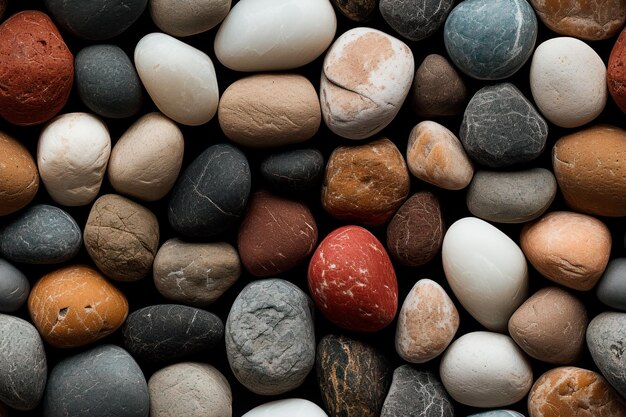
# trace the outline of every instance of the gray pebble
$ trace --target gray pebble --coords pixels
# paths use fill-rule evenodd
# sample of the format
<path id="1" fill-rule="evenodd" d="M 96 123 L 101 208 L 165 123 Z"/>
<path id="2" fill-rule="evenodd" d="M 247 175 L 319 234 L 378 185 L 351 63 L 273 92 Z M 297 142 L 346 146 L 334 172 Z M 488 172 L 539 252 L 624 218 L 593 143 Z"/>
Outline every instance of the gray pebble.
<path id="1" fill-rule="evenodd" d="M 28 297 L 30 290 L 30 283 L 23 273 L 8 262 L 6 260 L 0 259 L 0 312 L 12 312 L 18 310 L 24 303 Z"/>
<path id="2" fill-rule="evenodd" d="M 594 361 L 602 374 L 607 380 L 619 393 L 622 397 L 626 397 L 626 380 L 624 376 L 626 372 L 626 313 L 608 312 L 604 312 L 595 317 L 588 325 L 586 336 L 587 340 L 587 345 Z"/>
<path id="3" fill-rule="evenodd" d="M 621 310 L 626 310 L 626 258 L 617 258 L 610 261 L 601 279 L 597 285 L 597 297 L 601 302 L 610 307 Z"/>
<path id="4" fill-rule="evenodd" d="M 404 37 L 414 41 L 422 40 L 434 34 L 444 22 L 454 4 L 454 0 L 380 0 L 379 8 L 382 15 L 386 22 L 397 32 Z"/>
<path id="5" fill-rule="evenodd" d="M 461 77 L 447 59 L 440 55 L 432 54 L 427 56 L 417 70 L 413 82 L 412 89 L 410 94 L 413 108 L 417 115 L 424 118 L 457 115 L 462 113 L 465 107 L 467 95 L 467 89 Z"/>

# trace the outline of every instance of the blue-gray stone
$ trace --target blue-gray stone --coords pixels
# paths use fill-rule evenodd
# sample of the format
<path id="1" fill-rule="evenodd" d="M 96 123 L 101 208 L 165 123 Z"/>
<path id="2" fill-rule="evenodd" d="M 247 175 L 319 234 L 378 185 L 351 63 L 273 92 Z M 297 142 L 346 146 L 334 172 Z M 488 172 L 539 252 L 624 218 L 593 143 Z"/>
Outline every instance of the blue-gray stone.
<path id="1" fill-rule="evenodd" d="M 507 78 L 519 70 L 532 54 L 537 37 L 538 25 L 534 10 L 526 0 L 465 0 L 458 4 L 449 15 L 445 23 L 444 34 L 445 45 L 449 55 L 454 64 L 467 74 L 477 79 L 496 80 Z"/>
<path id="2" fill-rule="evenodd" d="M 114 45 L 93 45 L 82 49 L 75 58 L 75 83 L 80 98 L 85 105 L 94 112 L 101 116 L 111 118 L 122 118 L 129 117 L 137 113 L 141 108 L 143 101 L 142 85 L 132 62 L 122 49 Z"/>
<path id="3" fill-rule="evenodd" d="M 594 361 L 601 373 L 606 379 L 619 393 L 622 397 L 626 397 L 626 365 L 626 313 L 606 312 L 598 315 L 589 323 L 586 334 L 587 345 Z"/>
<path id="4" fill-rule="evenodd" d="M 261 162 L 261 173 L 268 186 L 274 191 L 278 193 L 295 196 L 301 196 L 313 192 L 319 192 L 322 176 L 324 169 L 324 158 L 320 151 L 316 149 L 302 149 L 272 154 Z"/>
<path id="5" fill-rule="evenodd" d="M 489 411 L 473 414 L 467 417 L 525 417 L 524 415 L 515 411 L 505 410 L 491 410 L 493 411 Z"/>
<path id="6" fill-rule="evenodd" d="M 251 174 L 249 165 L 245 156 L 241 151 L 229 144 L 218 144 L 210 147 L 194 160 L 180 177 L 173 190 L 169 204 L 168 218 L 170 224 L 175 231 L 189 237 L 198 238 L 207 238 L 228 230 L 241 218 L 244 213 L 251 187 Z"/>
<path id="7" fill-rule="evenodd" d="M 28 297 L 30 290 L 30 283 L 23 273 L 11 264 L 5 260 L 0 259 L 0 312 L 13 312 L 19 309 L 24 303 Z"/>
<path id="8" fill-rule="evenodd" d="M 436 32 L 445 20 L 454 4 L 454 0 L 380 0 L 379 9 L 385 21 L 397 32 L 404 37 L 414 41 L 418 41 L 427 38 Z"/>
<path id="9" fill-rule="evenodd" d="M 11 261 L 32 264 L 52 264 L 65 262 L 75 257 L 78 253 L 82 245 L 82 235 L 79 226 L 71 216 L 61 209 L 53 206 L 40 204 L 28 207 L 15 219 L 0 229 L 0 255 Z"/>
<path id="10" fill-rule="evenodd" d="M 503 83 L 485 87 L 476 92 L 466 107 L 460 131 L 460 139 L 468 155 L 478 163 L 494 168 L 499 168 L 530 161 L 538 157 L 545 150 L 548 133 L 548 127 L 547 123 L 530 102 L 513 84 Z"/>
<path id="11" fill-rule="evenodd" d="M 597 285 L 596 293 L 599 300 L 606 305 L 613 308 L 626 311 L 626 258 L 615 258 L 609 262 L 600 281 Z"/>
<path id="12" fill-rule="evenodd" d="M 128 352 L 118 346 L 110 345 L 101 345 L 79 354 L 67 358 L 58 363 L 51 372 L 46 389 L 43 405 L 44 417 L 149 417 L 149 396 L 147 383 L 141 369 Z"/>
<path id="13" fill-rule="evenodd" d="M 19 410 L 31 410 L 39 404 L 42 398 L 46 384 L 47 372 L 47 362 L 43 342 L 36 328 L 28 322 L 16 317 L 0 314 L 0 402 Z"/>

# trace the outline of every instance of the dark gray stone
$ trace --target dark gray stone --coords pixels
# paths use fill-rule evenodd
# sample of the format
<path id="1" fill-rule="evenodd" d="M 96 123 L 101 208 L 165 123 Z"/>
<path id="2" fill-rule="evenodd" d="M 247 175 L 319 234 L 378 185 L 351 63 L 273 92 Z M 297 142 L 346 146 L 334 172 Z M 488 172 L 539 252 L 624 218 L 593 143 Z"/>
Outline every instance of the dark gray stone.
<path id="1" fill-rule="evenodd" d="M 244 288 L 233 303 L 226 324 L 225 334 L 226 350 L 231 369 L 239 382 L 252 392 L 263 395 L 277 395 L 296 388 L 301 385 L 313 367 L 315 360 L 315 340 L 313 318 L 313 304 L 309 297 L 295 285 L 280 279 L 268 279 L 253 282 Z"/>
<path id="2" fill-rule="evenodd" d="M 468 189 L 466 200 L 468 209 L 475 216 L 489 221 L 501 223 L 523 223 L 539 217 L 547 210 L 556 196 L 557 188 L 557 182 L 551 171 L 543 168 L 533 168 L 528 170 L 513 172 L 480 171 L 476 172 Z"/>
<path id="3" fill-rule="evenodd" d="M 82 245 L 82 235 L 79 226 L 71 216 L 60 208 L 44 204 L 30 206 L 20 213 L 18 217 L 0 229 L 0 255 L 11 261 L 32 264 L 52 264 L 65 262 L 75 257 L 78 253 Z"/>
<path id="4" fill-rule="evenodd" d="M 596 293 L 599 300 L 607 306 L 620 310 L 626 310 L 626 258 L 615 258 L 609 262 L 600 281 L 597 285 Z"/>
<path id="5" fill-rule="evenodd" d="M 589 323 L 586 334 L 587 345 L 594 361 L 601 373 L 607 380 L 619 393 L 622 397 L 626 397 L 626 380 L 623 375 L 626 375 L 626 313 L 606 312 L 598 315 Z"/>
<path id="6" fill-rule="evenodd" d="M 143 102 L 142 85 L 132 62 L 122 49 L 114 45 L 93 45 L 82 49 L 75 58 L 75 83 L 80 98 L 85 105 L 94 112 L 104 117 L 113 118 L 123 118 L 132 116 L 140 110 Z"/>
<path id="7" fill-rule="evenodd" d="M 391 386 L 384 403 L 382 410 L 381 417 L 454 417 L 454 407 L 443 385 L 434 374 L 426 371 L 420 371 L 409 365 L 404 365 L 399 367 L 394 371 Z"/>
<path id="8" fill-rule="evenodd" d="M 44 417 L 149 417 L 149 395 L 146 380 L 139 366 L 124 349 L 113 345 L 101 345 L 79 354 L 64 359 L 53 368 L 46 388 L 43 406 Z"/>
<path id="9" fill-rule="evenodd" d="M 479 163 L 494 168 L 499 168 L 530 161 L 536 158 L 545 150 L 548 133 L 548 124 L 532 105 L 513 84 L 504 83 L 485 87 L 476 92 L 466 108 L 460 130 L 460 139 L 466 151 L 470 157 Z"/>
<path id="10" fill-rule="evenodd" d="M 6 260 L 0 259 L 0 312 L 12 312 L 18 310 L 24 303 L 28 297 L 30 290 L 30 283 L 23 273 L 8 262 Z"/>
<path id="11" fill-rule="evenodd" d="M 378 0 L 331 0 L 343 15 L 356 22 L 364 22 L 369 20 L 373 17 L 378 5 Z"/>
<path id="12" fill-rule="evenodd" d="M 490 411 L 484 412 L 473 414 L 467 417 L 525 417 L 524 415 L 514 411 L 506 410 L 494 410 Z"/>
<path id="13" fill-rule="evenodd" d="M 47 362 L 42 340 L 36 328 L 28 322 L 16 317 L 0 314 L 0 401 L 18 410 L 31 410 L 39 404 L 42 398 L 46 384 L 47 372 Z"/>
<path id="14" fill-rule="evenodd" d="M 462 113 L 465 108 L 467 96 L 466 86 L 457 72 L 445 57 L 436 54 L 432 54 L 427 56 L 417 70 L 414 79 L 410 95 L 413 109 L 417 115 L 425 118 L 457 115 Z"/>
<path id="15" fill-rule="evenodd" d="M 434 34 L 444 22 L 454 4 L 454 0 L 380 0 L 379 9 L 385 21 L 397 32 L 404 37 L 414 41 L 418 41 L 426 38 Z"/>
<path id="16" fill-rule="evenodd" d="M 168 216 L 170 224 L 175 231 L 189 237 L 202 238 L 210 237 L 225 231 L 233 226 L 244 213 L 251 187 L 251 174 L 249 165 L 244 154 L 236 148 L 228 144 L 218 144 L 210 147 L 194 160 L 180 177 L 173 190 L 169 204 Z"/>
<path id="17" fill-rule="evenodd" d="M 90 40 L 102 40 L 112 38 L 120 34 L 130 27 L 141 15 L 146 7 L 148 0 L 44 0 L 45 5 L 56 23 L 63 29 L 78 37 Z"/>
<path id="18" fill-rule="evenodd" d="M 534 10 L 526 0 L 466 0 L 459 3 L 448 16 L 444 29 L 444 42 L 449 55 L 454 64 L 467 74 L 477 79 L 492 80 L 504 79 L 512 75 L 520 69 L 532 54 L 537 37 L 538 25 Z"/>
<path id="19" fill-rule="evenodd" d="M 296 196 L 300 196 L 320 190 L 322 176 L 324 169 L 324 158 L 320 151 L 316 149 L 303 149 L 274 154 L 263 160 L 261 164 L 261 173 L 267 184 L 271 189 L 278 193 Z"/>
<path id="20" fill-rule="evenodd" d="M 173 361 L 193 354 L 211 350 L 223 341 L 224 326 L 220 318 L 214 314 L 197 308 L 187 306 L 171 304 L 164 304 L 146 307 L 138 310 L 129 315 L 122 329 L 124 345 L 129 352 L 138 360 L 149 362 L 158 362 Z"/>

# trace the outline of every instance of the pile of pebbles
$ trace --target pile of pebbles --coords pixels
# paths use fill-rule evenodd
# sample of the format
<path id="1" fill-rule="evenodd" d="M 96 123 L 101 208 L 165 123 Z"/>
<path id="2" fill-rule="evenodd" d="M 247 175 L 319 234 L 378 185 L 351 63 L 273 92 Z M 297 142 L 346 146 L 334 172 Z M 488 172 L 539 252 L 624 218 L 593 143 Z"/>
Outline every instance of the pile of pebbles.
<path id="1" fill-rule="evenodd" d="M 45 0 L 41 3 L 0 0 L 0 387 L 0 416 L 93 417 L 324 417 L 626 417 L 626 129 L 626 0 L 231 0 Z"/>

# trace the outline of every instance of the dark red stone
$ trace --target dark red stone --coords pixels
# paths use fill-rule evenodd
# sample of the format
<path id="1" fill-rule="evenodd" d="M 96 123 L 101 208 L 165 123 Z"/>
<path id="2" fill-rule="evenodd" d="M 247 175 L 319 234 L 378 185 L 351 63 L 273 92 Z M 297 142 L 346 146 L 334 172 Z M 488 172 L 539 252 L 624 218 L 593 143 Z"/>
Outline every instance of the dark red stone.
<path id="1" fill-rule="evenodd" d="M 626 114 L 626 27 L 621 33 L 614 46 L 610 55 L 607 68 L 607 79 L 609 92 L 620 109 Z"/>

